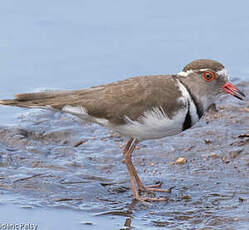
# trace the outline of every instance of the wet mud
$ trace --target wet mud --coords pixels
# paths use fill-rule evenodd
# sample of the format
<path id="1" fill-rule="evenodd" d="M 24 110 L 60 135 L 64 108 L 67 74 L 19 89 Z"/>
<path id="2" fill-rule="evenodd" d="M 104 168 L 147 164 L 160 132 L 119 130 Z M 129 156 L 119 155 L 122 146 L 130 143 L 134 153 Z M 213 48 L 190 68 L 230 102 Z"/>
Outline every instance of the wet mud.
<path id="1" fill-rule="evenodd" d="M 86 123 L 75 117 L 62 113 L 43 110 L 24 110 L 17 123 L 7 126 L 1 123 L 0 132 L 0 192 L 1 196 L 12 194 L 16 196 L 14 203 L 27 207 L 65 208 L 90 213 L 94 218 L 83 223 L 87 229 L 95 229 L 98 218 L 120 216 L 118 225 L 120 230 L 133 228 L 142 229 L 249 229 L 249 103 L 248 98 L 244 101 L 240 101 L 229 96 L 225 96 L 212 107 L 202 120 L 192 128 L 179 135 L 158 140 L 141 142 L 133 156 L 133 161 L 144 184 L 162 183 L 162 188 L 173 188 L 170 194 L 154 194 L 168 199 L 163 202 L 153 203 L 133 201 L 128 176 L 125 165 L 121 163 L 122 157 L 121 152 L 125 139 L 97 125 Z M 249 89 L 249 82 L 243 82 L 237 85 L 248 95 Z"/>

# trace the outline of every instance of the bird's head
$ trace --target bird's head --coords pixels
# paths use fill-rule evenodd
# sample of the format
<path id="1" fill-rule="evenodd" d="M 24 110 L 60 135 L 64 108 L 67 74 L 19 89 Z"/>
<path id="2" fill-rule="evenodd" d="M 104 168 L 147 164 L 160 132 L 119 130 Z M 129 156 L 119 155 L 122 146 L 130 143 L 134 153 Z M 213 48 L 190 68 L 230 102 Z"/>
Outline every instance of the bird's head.
<path id="1" fill-rule="evenodd" d="M 182 71 L 176 75 L 190 88 L 194 95 L 201 100 L 205 107 L 207 107 L 214 102 L 217 96 L 221 94 L 227 93 L 241 100 L 243 100 L 245 96 L 243 92 L 238 89 L 228 80 L 228 76 L 226 68 L 220 63 L 216 61 L 207 59 L 199 59 L 193 61 L 184 67 Z"/>

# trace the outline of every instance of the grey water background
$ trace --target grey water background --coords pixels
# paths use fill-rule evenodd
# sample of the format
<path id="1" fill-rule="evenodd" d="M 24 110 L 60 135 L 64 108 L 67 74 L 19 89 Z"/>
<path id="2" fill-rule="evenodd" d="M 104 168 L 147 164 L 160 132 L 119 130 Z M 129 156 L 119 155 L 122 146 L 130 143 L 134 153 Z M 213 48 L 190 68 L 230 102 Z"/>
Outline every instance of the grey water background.
<path id="1" fill-rule="evenodd" d="M 233 81 L 249 80 L 249 1 L 196 1 L 192 0 L 184 1 L 141 0 L 133 1 L 107 0 L 103 1 L 77 0 L 72 1 L 60 0 L 51 1 L 47 0 L 38 1 L 28 0 L 9 0 L 0 2 L 0 98 L 9 98 L 17 93 L 33 91 L 43 89 L 78 89 L 119 80 L 138 75 L 165 74 L 178 72 L 193 59 L 202 58 L 216 59 L 226 66 Z M 0 124 L 18 124 L 17 115 L 23 113 L 22 109 L 18 108 L 0 107 Z M 63 214 L 63 218 L 50 218 L 51 226 L 60 226 L 60 229 L 66 229 L 63 223 L 74 222 L 75 215 L 71 211 L 63 210 L 67 214 Z M 20 216 L 19 220 L 33 214 L 8 206 L 0 209 L 10 220 L 14 220 L 13 213 Z M 79 229 L 83 226 L 75 225 L 73 229 Z"/>

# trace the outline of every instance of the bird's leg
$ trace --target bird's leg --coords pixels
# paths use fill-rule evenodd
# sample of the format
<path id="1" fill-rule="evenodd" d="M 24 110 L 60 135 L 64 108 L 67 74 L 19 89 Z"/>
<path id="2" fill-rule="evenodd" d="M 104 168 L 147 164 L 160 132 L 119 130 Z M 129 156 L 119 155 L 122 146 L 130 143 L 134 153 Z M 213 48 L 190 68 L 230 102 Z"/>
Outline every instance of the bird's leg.
<path id="1" fill-rule="evenodd" d="M 131 184 L 131 188 L 133 193 L 134 199 L 145 201 L 164 201 L 167 199 L 163 198 L 159 198 L 141 197 L 139 195 L 136 186 L 135 181 L 137 182 L 138 188 L 144 191 L 148 191 L 146 187 L 144 187 L 139 177 L 138 176 L 136 171 L 132 163 L 131 159 L 131 155 L 135 148 L 139 140 L 131 138 L 127 143 L 123 151 L 124 157 L 124 162 L 126 165 L 129 173 Z M 150 189 L 154 189 L 156 188 L 152 188 Z M 135 177 L 135 180 L 134 179 Z"/>
<path id="2" fill-rule="evenodd" d="M 135 179 L 138 187 L 138 190 L 144 192 L 163 192 L 170 193 L 171 191 L 171 189 L 160 189 L 161 185 L 160 183 L 158 184 L 147 186 L 145 187 L 139 177 L 134 166 L 133 165 L 131 158 L 131 155 L 135 148 L 138 143 L 138 140 L 133 138 L 130 138 L 130 139 L 127 143 L 123 151 L 124 157 L 128 158 L 123 160 L 128 162 L 133 176 L 134 176 Z M 129 154 L 126 154 L 127 153 Z"/>
<path id="3" fill-rule="evenodd" d="M 173 187 L 168 189 L 163 189 L 157 188 L 161 186 L 161 184 L 154 184 L 156 185 L 152 185 L 144 187 L 138 190 L 141 190 L 139 191 L 150 192 L 158 192 L 171 193 L 171 191 Z"/>
<path id="4" fill-rule="evenodd" d="M 132 164 L 130 159 L 131 153 L 134 151 L 135 147 L 135 146 L 133 147 L 132 143 L 134 139 L 132 138 L 130 138 L 130 139 L 127 143 L 123 151 L 124 163 L 126 164 L 128 171 L 130 179 L 132 192 L 133 194 L 134 199 L 139 199 L 139 195 L 137 190 L 134 178 Z"/>
<path id="5" fill-rule="evenodd" d="M 125 154 L 129 149 L 131 145 L 134 140 L 134 138 L 130 138 L 129 141 L 127 141 L 126 145 L 123 150 L 123 154 Z"/>
<path id="6" fill-rule="evenodd" d="M 137 174 L 137 173 L 134 166 L 133 165 L 131 158 L 131 155 L 133 151 L 134 151 L 137 144 L 138 144 L 138 140 L 136 139 L 130 138 L 130 139 L 127 143 L 123 151 L 124 157 L 125 162 L 129 163 L 129 165 L 131 169 L 133 175 L 135 179 L 139 189 L 143 187 L 144 187 L 138 175 Z"/>

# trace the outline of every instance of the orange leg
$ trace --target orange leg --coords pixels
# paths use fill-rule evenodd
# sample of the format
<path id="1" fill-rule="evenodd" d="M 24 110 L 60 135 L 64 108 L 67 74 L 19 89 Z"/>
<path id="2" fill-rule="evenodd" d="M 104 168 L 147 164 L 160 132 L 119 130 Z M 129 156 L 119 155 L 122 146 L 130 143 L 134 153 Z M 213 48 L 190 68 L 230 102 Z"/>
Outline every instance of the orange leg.
<path id="1" fill-rule="evenodd" d="M 139 191 L 143 191 L 148 192 L 148 191 L 165 192 L 170 192 L 170 190 L 166 190 L 156 188 L 161 186 L 160 185 L 160 184 L 147 187 L 144 187 L 144 186 L 141 181 L 137 174 L 137 173 L 132 163 L 131 156 L 131 155 L 135 148 L 138 143 L 138 140 L 133 138 L 131 138 L 127 143 L 123 151 L 124 161 L 127 167 L 129 173 L 131 184 L 131 188 L 133 193 L 134 199 L 146 201 L 157 201 L 166 200 L 163 198 L 140 198 L 136 187 L 135 181 L 135 179 L 139 190 Z"/>
<path id="2" fill-rule="evenodd" d="M 126 164 L 128 171 L 130 179 L 132 192 L 133 194 L 134 199 L 139 199 L 139 195 L 137 190 L 134 178 L 132 165 L 131 158 L 131 154 L 134 150 L 136 145 L 132 144 L 132 143 L 134 139 L 132 137 L 127 143 L 123 151 L 124 163 Z"/>
<path id="3" fill-rule="evenodd" d="M 131 155 L 135 148 L 138 143 L 138 139 L 134 140 L 134 138 L 130 138 L 130 139 L 127 143 L 123 151 L 124 158 L 124 162 L 126 162 L 127 161 L 132 172 L 132 174 L 134 177 L 138 186 L 139 190 L 144 187 L 139 177 L 138 176 L 134 166 L 133 165 L 132 161 L 131 160 Z"/>

